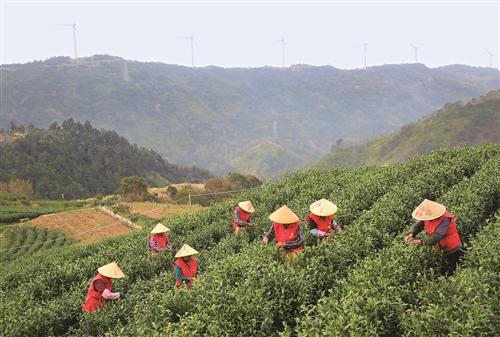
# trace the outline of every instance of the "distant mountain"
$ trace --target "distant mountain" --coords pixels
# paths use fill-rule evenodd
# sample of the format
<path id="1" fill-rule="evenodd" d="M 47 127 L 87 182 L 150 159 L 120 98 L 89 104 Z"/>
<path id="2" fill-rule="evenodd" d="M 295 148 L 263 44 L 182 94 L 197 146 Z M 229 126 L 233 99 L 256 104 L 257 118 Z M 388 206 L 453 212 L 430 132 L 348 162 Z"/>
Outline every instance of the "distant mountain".
<path id="1" fill-rule="evenodd" d="M 422 120 L 405 126 L 390 134 L 363 144 L 347 146 L 334 146 L 329 154 L 319 161 L 318 166 L 323 167 L 329 167 L 337 165 L 346 166 L 354 166 L 391 163 L 403 161 L 415 155 L 428 153 L 433 150 L 452 146 L 467 145 L 474 145 L 490 143 L 500 143 L 500 89 L 474 99 L 466 103 L 458 102 L 445 104 L 443 108 Z"/>
<path id="2" fill-rule="evenodd" d="M 354 70 L 342 70 L 327 66 L 293 66 L 285 69 L 268 67 L 256 68 L 221 68 L 215 67 L 193 68 L 165 64 L 128 61 L 115 57 L 103 55 L 73 60 L 69 58 L 60 57 L 37 63 L 2 65 L 3 87 L 3 100 L 2 105 L 4 120 L 46 127 L 54 121 L 61 121 L 70 117 L 82 121 L 88 120 L 99 127 L 115 130 L 134 142 L 155 150 L 173 162 L 204 167 L 218 173 L 226 173 L 245 151 L 273 139 L 274 123 L 277 127 L 277 143 L 285 150 L 299 155 L 301 161 L 318 160 L 340 138 L 347 142 L 357 141 L 387 133 L 418 119 L 449 101 L 466 100 L 499 87 L 499 73 L 497 69 L 462 66 L 452 66 L 430 69 L 421 64 L 388 65 Z M 286 162 L 277 158 L 270 175 L 287 169 Z"/>
<path id="3" fill-rule="evenodd" d="M 272 178 L 282 171 L 284 166 L 285 170 L 291 170 L 296 169 L 304 165 L 305 163 L 301 156 L 271 141 L 264 141 L 243 151 L 235 156 L 229 163 L 231 170 L 238 172 L 247 172 L 262 177 Z"/>
<path id="4" fill-rule="evenodd" d="M 156 152 L 131 144 L 114 131 L 96 130 L 87 122 L 82 124 L 69 119 L 60 124 L 52 123 L 47 130 L 31 126 L 24 135 L 14 139 L 7 137 L 0 144 L 0 181 L 7 181 L 11 179 L 24 179 L 32 182 L 36 196 L 40 198 L 60 198 L 62 193 L 67 198 L 88 197 L 99 193 L 108 194 L 115 191 L 121 178 L 128 176 L 137 175 L 145 177 L 152 186 L 164 186 L 170 182 L 200 182 L 210 177 L 209 172 L 195 167 L 183 167 L 168 163 Z"/>

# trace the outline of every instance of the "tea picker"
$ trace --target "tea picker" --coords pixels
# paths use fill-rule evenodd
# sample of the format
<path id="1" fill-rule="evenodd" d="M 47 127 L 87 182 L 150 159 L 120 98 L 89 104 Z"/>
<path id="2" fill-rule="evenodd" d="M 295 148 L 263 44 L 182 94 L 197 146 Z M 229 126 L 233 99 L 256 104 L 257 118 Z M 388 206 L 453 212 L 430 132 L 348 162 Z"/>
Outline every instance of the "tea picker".
<path id="1" fill-rule="evenodd" d="M 120 298 L 120 292 L 112 292 L 112 279 L 117 279 L 122 278 L 125 276 L 123 272 L 115 262 L 113 262 L 98 268 L 98 274 L 91 280 L 85 300 L 84 304 L 82 306 L 82 312 L 93 312 L 99 308 L 102 308 L 105 304 L 106 300 L 116 300 Z"/>
<path id="2" fill-rule="evenodd" d="M 262 239 L 262 243 L 265 244 L 274 239 L 276 240 L 276 246 L 287 254 L 288 257 L 292 257 L 304 250 L 304 237 L 299 219 L 285 204 L 284 206 L 272 213 L 269 218 L 272 222 L 271 227 Z"/>
<path id="3" fill-rule="evenodd" d="M 310 205 L 310 213 L 305 220 L 312 235 L 321 239 L 328 238 L 336 234 L 339 234 L 342 230 L 341 226 L 336 223 L 334 215 L 337 211 L 337 206 L 330 201 L 325 199 L 320 200 L 316 201 Z"/>
<path id="4" fill-rule="evenodd" d="M 239 234 L 241 230 L 251 228 L 255 226 L 251 221 L 251 214 L 255 211 L 254 207 L 250 201 L 242 201 L 244 202 L 239 202 L 234 211 L 233 218 L 233 227 L 235 234 Z"/>
<path id="5" fill-rule="evenodd" d="M 445 206 L 434 201 L 425 199 L 412 213 L 412 217 L 417 221 L 405 238 L 405 244 L 418 245 L 434 246 L 437 251 L 441 251 L 444 258 L 447 264 L 447 273 L 450 274 L 454 272 L 461 256 L 463 256 L 464 252 L 460 236 L 458 232 L 454 214 L 446 210 Z M 423 230 L 425 230 L 427 237 L 423 239 L 414 239 L 415 236 Z"/>

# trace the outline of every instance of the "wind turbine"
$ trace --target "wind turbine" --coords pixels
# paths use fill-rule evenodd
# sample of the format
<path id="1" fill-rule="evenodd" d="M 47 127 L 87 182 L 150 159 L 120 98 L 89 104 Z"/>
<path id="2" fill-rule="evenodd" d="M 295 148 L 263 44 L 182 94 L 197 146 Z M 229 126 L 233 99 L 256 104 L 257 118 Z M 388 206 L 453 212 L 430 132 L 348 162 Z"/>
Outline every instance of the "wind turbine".
<path id="1" fill-rule="evenodd" d="M 367 48 L 368 44 L 367 43 L 364 43 L 360 45 L 363 46 L 364 50 L 364 69 L 368 68 L 367 67 Z"/>
<path id="2" fill-rule="evenodd" d="M 282 51 L 282 68 L 286 67 L 285 66 L 285 38 L 281 38 L 283 39 L 276 40 L 274 41 L 279 42 L 281 43 Z"/>
<path id="3" fill-rule="evenodd" d="M 414 53 L 415 63 L 418 63 L 418 49 L 421 48 L 412 44 L 409 45 L 414 49 Z"/>
<path id="4" fill-rule="evenodd" d="M 77 32 L 76 23 L 71 23 L 73 24 L 57 24 L 57 26 L 61 26 L 72 27 L 73 36 L 74 52 L 74 57 L 75 59 L 78 58 L 77 47 L 76 34 Z"/>
<path id="5" fill-rule="evenodd" d="M 493 66 L 493 54 L 488 50 L 486 50 L 486 51 L 489 56 L 489 64 L 492 69 Z"/>
<path id="6" fill-rule="evenodd" d="M 188 36 L 182 37 L 182 39 L 186 39 L 190 40 L 191 52 L 191 63 L 193 68 L 194 66 L 194 37 L 195 36 L 192 35 Z"/>

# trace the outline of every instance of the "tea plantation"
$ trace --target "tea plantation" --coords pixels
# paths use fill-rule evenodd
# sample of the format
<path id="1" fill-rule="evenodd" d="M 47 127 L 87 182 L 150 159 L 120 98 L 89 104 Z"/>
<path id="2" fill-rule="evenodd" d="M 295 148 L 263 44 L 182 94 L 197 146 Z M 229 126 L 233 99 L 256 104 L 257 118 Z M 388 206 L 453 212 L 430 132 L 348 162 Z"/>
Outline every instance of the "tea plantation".
<path id="1" fill-rule="evenodd" d="M 311 169 L 284 176 L 258 190 L 242 194 L 199 212 L 167 219 L 164 223 L 170 227 L 175 249 L 186 243 L 197 249 L 201 273 L 192 289 L 175 289 L 172 268 L 173 254 L 168 252 L 159 260 L 150 259 L 147 249 L 148 230 L 82 247 L 62 247 L 20 258 L 0 266 L 0 334 L 7 336 L 346 336 L 492 336 L 499 335 L 500 299 L 500 228 L 498 224 L 500 201 L 500 144 L 443 150 L 398 165 L 352 169 Z M 328 198 L 338 205 L 337 222 L 345 227 L 342 234 L 320 244 L 306 232 L 306 250 L 294 261 L 285 260 L 272 245 L 262 246 L 259 239 L 271 224 L 266 216 L 285 203 L 302 219 L 307 215 L 310 203 L 323 197 Z M 463 265 L 450 277 L 445 276 L 440 257 L 430 248 L 404 246 L 403 239 L 413 222 L 410 212 L 425 198 L 437 200 L 455 213 L 461 235 L 469 247 Z M 124 298 L 107 305 L 107 309 L 93 314 L 82 314 L 81 307 L 89 282 L 98 267 L 114 260 L 118 262 L 127 277 L 114 282 L 114 288 L 125 294 Z M 253 231 L 236 238 L 232 232 L 232 212 L 237 201 L 250 199 L 256 208 L 253 218 L 257 226 Z"/>

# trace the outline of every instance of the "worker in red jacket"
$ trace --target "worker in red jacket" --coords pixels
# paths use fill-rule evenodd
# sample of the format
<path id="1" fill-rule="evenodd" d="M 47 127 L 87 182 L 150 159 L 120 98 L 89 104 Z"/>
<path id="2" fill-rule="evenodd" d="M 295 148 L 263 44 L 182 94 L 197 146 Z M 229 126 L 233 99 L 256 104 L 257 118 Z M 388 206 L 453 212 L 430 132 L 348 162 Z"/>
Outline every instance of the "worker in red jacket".
<path id="1" fill-rule="evenodd" d="M 339 234 L 342 230 L 341 226 L 336 223 L 334 215 L 337 211 L 337 206 L 330 201 L 325 199 L 320 200 L 316 201 L 310 205 L 310 214 L 306 217 L 306 222 L 310 231 L 312 235 L 321 239 L 328 238 L 336 234 Z"/>
<path id="2" fill-rule="evenodd" d="M 114 262 L 98 268 L 98 274 L 91 280 L 85 300 L 85 301 L 82 307 L 83 312 L 94 312 L 95 310 L 104 306 L 106 300 L 115 300 L 120 298 L 120 292 L 112 292 L 112 279 L 118 279 L 124 277 L 125 275 L 115 262 Z"/>
<path id="3" fill-rule="evenodd" d="M 170 230 L 169 228 L 160 223 L 152 229 L 151 233 L 152 235 L 149 241 L 149 249 L 153 257 L 154 256 L 158 256 L 157 254 L 165 250 L 172 250 L 172 244 L 168 235 L 168 233 Z"/>
<path id="4" fill-rule="evenodd" d="M 255 226 L 251 221 L 251 215 L 254 211 L 254 207 L 250 201 L 239 202 L 235 208 L 233 218 L 233 227 L 235 234 L 240 233 L 240 230 L 250 228 Z"/>
<path id="5" fill-rule="evenodd" d="M 433 201 L 425 199 L 412 213 L 412 217 L 417 221 L 405 238 L 405 244 L 434 246 L 437 251 L 441 251 L 447 263 L 447 270 L 448 274 L 452 274 L 456 268 L 460 258 L 464 253 L 460 236 L 458 232 L 454 214 L 446 210 L 445 206 Z M 415 239 L 415 236 L 423 230 L 425 230 L 427 237 L 422 239 Z"/>
<path id="6" fill-rule="evenodd" d="M 196 260 L 193 256 L 199 253 L 197 251 L 185 243 L 175 255 L 176 260 L 174 263 L 174 273 L 176 281 L 175 285 L 178 287 L 185 285 L 188 287 L 191 287 L 198 273 L 198 265 Z"/>
<path id="7" fill-rule="evenodd" d="M 284 251 L 288 257 L 293 257 L 304 250 L 304 238 L 299 219 L 286 205 L 284 205 L 269 216 L 269 218 L 272 222 L 270 229 L 262 239 L 262 243 L 265 244 L 274 239 L 276 240 L 276 245 L 279 249 Z"/>

